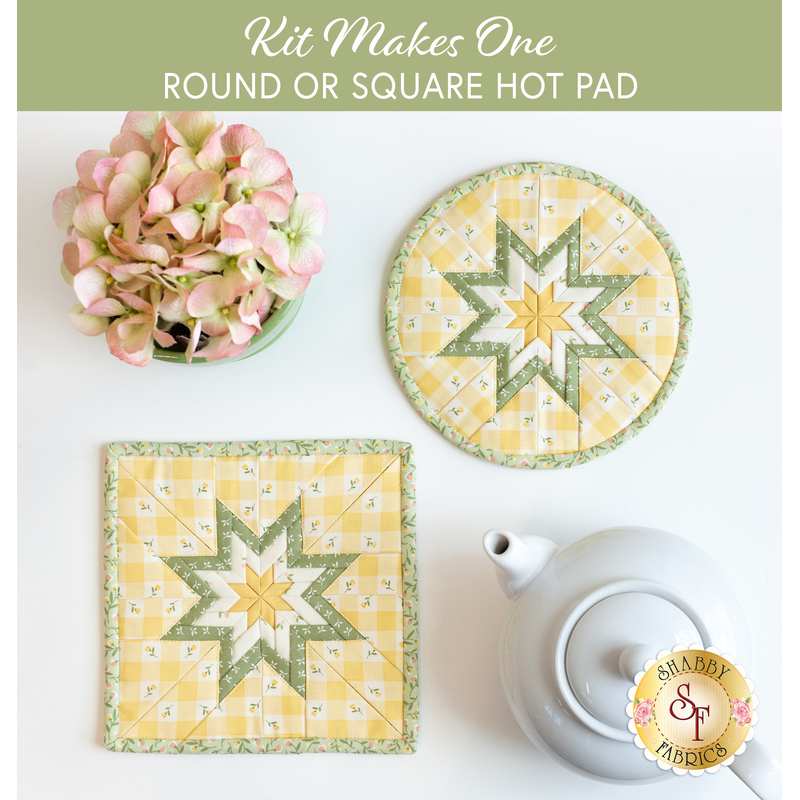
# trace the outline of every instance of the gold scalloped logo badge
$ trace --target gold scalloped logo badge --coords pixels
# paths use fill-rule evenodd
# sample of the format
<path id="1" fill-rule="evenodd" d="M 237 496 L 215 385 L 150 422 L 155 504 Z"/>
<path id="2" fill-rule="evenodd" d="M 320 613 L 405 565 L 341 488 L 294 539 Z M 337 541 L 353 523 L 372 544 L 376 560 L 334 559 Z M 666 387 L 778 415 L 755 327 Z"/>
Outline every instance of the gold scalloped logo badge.
<path id="1" fill-rule="evenodd" d="M 755 710 L 757 699 L 753 693 L 753 686 L 742 667 L 733 663 L 732 657 L 712 647 L 704 650 L 700 644 L 689 647 L 680 646 L 671 651 L 663 651 L 654 659 L 647 662 L 643 671 L 634 676 L 636 685 L 630 690 L 627 711 L 629 718 L 629 729 L 634 735 L 634 742 L 649 760 L 654 761 L 664 770 L 672 769 L 676 774 L 713 772 L 732 763 L 735 755 L 743 752 L 754 733 L 752 727 L 757 721 Z"/>

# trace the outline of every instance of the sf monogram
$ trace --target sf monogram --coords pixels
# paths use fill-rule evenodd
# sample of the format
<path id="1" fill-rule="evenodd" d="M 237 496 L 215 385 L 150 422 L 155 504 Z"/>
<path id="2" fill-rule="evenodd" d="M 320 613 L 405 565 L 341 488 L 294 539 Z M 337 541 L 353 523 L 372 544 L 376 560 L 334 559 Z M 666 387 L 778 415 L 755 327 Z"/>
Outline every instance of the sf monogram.
<path id="1" fill-rule="evenodd" d="M 699 727 L 705 720 L 706 716 L 710 716 L 710 706 L 697 706 L 690 698 L 690 686 L 688 682 L 679 686 L 677 691 L 678 697 L 670 704 L 669 709 L 670 715 L 677 720 L 684 721 L 695 720 L 695 736 L 693 741 L 702 741 L 699 735 Z M 678 710 L 682 715 L 677 714 L 675 708 L 676 704 L 680 704 Z M 682 693 L 685 688 L 685 695 Z"/>

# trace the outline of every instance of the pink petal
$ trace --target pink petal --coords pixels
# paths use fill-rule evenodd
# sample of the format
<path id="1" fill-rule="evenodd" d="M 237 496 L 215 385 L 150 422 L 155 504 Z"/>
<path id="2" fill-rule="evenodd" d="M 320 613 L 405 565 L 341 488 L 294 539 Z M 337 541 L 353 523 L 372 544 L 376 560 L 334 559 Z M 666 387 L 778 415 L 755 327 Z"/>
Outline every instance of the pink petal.
<path id="1" fill-rule="evenodd" d="M 91 266 L 79 271 L 74 277 L 73 288 L 78 299 L 85 308 L 90 308 L 94 303 L 106 298 L 109 284 L 105 281 L 110 277 L 106 271 L 96 266 Z"/>
<path id="2" fill-rule="evenodd" d="M 188 292 L 181 288 L 166 290 L 159 305 L 159 313 L 160 317 L 168 321 L 185 321 L 189 316 L 186 310 L 186 302 L 188 298 Z"/>
<path id="3" fill-rule="evenodd" d="M 192 335 L 189 343 L 186 349 L 186 357 L 187 363 L 191 364 L 192 358 L 196 350 L 202 330 L 202 320 L 196 320 L 194 325 L 192 328 Z"/>
<path id="4" fill-rule="evenodd" d="M 138 134 L 144 138 L 147 142 L 151 142 L 159 122 L 159 116 L 158 112 L 141 112 L 131 111 L 126 116 L 120 131 L 124 133 L 131 131 Z"/>
<path id="5" fill-rule="evenodd" d="M 176 339 L 169 333 L 155 328 L 153 331 L 153 335 L 156 342 L 162 347 L 169 347 L 176 344 Z"/>
<path id="6" fill-rule="evenodd" d="M 181 183 L 191 174 L 197 171 L 197 166 L 193 163 L 182 163 L 174 166 L 170 166 L 167 171 L 160 184 L 174 196 Z"/>
<path id="7" fill-rule="evenodd" d="M 294 231 L 307 235 L 317 235 L 321 234 L 327 221 L 328 213 L 326 205 L 322 198 L 318 195 L 309 192 L 297 195 L 290 209 L 289 226 Z"/>
<path id="8" fill-rule="evenodd" d="M 187 310 L 194 317 L 205 317 L 217 312 L 222 303 L 221 288 L 220 289 L 221 278 L 213 278 L 201 282 L 192 290 L 187 303 Z"/>
<path id="9" fill-rule="evenodd" d="M 113 235 L 109 237 L 109 244 L 114 252 L 122 258 L 128 258 L 143 261 L 153 262 L 165 268 L 169 261 L 169 256 L 165 248 L 155 244 L 143 244 L 135 242 L 126 242 Z"/>
<path id="10" fill-rule="evenodd" d="M 193 206 L 187 205 L 179 207 L 177 210 L 166 215 L 176 230 L 185 240 L 189 241 L 195 238 L 202 225 L 203 221 L 201 214 Z"/>
<path id="11" fill-rule="evenodd" d="M 253 205 L 261 209 L 264 213 L 269 221 L 277 223 L 285 222 L 289 218 L 290 207 L 284 199 L 273 191 L 267 190 L 255 194 L 251 201 Z"/>
<path id="12" fill-rule="evenodd" d="M 210 137 L 203 148 L 197 155 L 196 162 L 201 169 L 210 169 L 218 172 L 222 172 L 226 166 L 226 158 L 221 143 L 221 133 L 218 131 Z"/>
<path id="13" fill-rule="evenodd" d="M 287 166 L 284 157 L 278 152 L 272 149 L 263 147 L 255 147 L 247 149 L 242 156 L 241 163 L 242 167 L 249 169 L 251 173 L 251 182 L 253 187 L 264 188 L 276 182 L 286 174 Z"/>
<path id="14" fill-rule="evenodd" d="M 78 186 L 74 186 L 61 190 L 55 197 L 52 208 L 52 214 L 57 226 L 61 229 L 65 229 L 73 224 L 72 220 L 74 211 L 77 206 L 86 195 Z"/>
<path id="15" fill-rule="evenodd" d="M 126 313 L 127 309 L 118 300 L 108 297 L 94 303 L 86 309 L 85 313 L 91 315 L 105 317 L 119 316 Z"/>
<path id="16" fill-rule="evenodd" d="M 213 131 L 216 125 L 215 115 L 211 112 L 203 112 L 187 111 L 174 115 L 170 113 L 166 114 L 170 121 L 179 131 L 187 145 L 198 151 L 202 148 L 208 137 Z"/>
<path id="17" fill-rule="evenodd" d="M 218 252 L 226 256 L 238 257 L 244 254 L 253 252 L 252 245 L 249 239 L 243 238 L 236 238 L 232 236 L 228 236 L 225 238 L 221 239 L 216 248 Z"/>
<path id="18" fill-rule="evenodd" d="M 141 187 L 139 182 L 133 175 L 121 173 L 115 176 L 109 185 L 105 209 L 107 218 L 113 222 L 119 222 L 127 210 L 138 203 L 141 193 Z"/>
<path id="19" fill-rule="evenodd" d="M 242 344 L 234 344 L 229 333 L 218 336 L 212 337 L 204 347 L 196 353 L 208 361 L 213 361 L 228 357 L 234 357 L 240 355 L 247 347 L 249 342 Z"/>
<path id="20" fill-rule="evenodd" d="M 234 310 L 228 317 L 228 325 L 230 330 L 231 338 L 234 344 L 246 344 L 258 332 L 256 328 L 241 321 L 237 312 Z"/>
<path id="21" fill-rule="evenodd" d="M 81 269 L 80 256 L 80 251 L 78 245 L 74 242 L 66 242 L 62 250 L 62 258 L 66 268 L 73 277 Z"/>
<path id="22" fill-rule="evenodd" d="M 246 149 L 253 147 L 264 147 L 264 142 L 263 137 L 255 130 L 248 126 L 239 124 L 229 126 L 226 132 L 221 138 L 221 142 L 223 150 L 228 159 L 233 161 L 235 157 L 240 157 Z"/>
<path id="23" fill-rule="evenodd" d="M 188 147 L 182 146 L 180 147 L 176 147 L 170 154 L 167 160 L 168 166 L 174 166 L 182 164 L 194 164 L 196 159 L 195 151 Z"/>
<path id="24" fill-rule="evenodd" d="M 231 228 L 225 227 L 225 235 L 249 240 L 254 248 L 260 248 L 269 230 L 269 221 L 262 209 L 254 205 L 244 204 L 239 204 L 228 209 L 225 213 L 223 219 Z"/>
<path id="25" fill-rule="evenodd" d="M 98 161 L 91 176 L 101 192 L 105 194 L 108 190 L 110 184 L 116 174 L 116 165 L 119 159 L 114 157 L 108 157 Z"/>
<path id="26" fill-rule="evenodd" d="M 208 204 L 218 201 L 218 195 L 221 183 L 220 175 L 212 170 L 200 170 L 189 175 L 179 186 L 176 195 L 179 204 Z"/>
<path id="27" fill-rule="evenodd" d="M 106 317 L 93 316 L 86 314 L 82 306 L 78 304 L 71 306 L 69 313 L 69 319 L 73 326 L 81 333 L 88 336 L 96 336 L 105 332 L 109 326 L 109 321 Z"/>
<path id="28" fill-rule="evenodd" d="M 219 230 L 222 215 L 229 207 L 229 203 L 224 202 L 220 203 L 210 203 L 206 208 L 203 214 L 204 219 L 203 221 L 202 238 L 204 242 L 209 242 L 216 237 Z"/>
<path id="29" fill-rule="evenodd" d="M 143 217 L 143 221 L 150 221 L 164 216 L 173 210 L 174 206 L 174 200 L 172 194 L 162 184 L 158 184 L 151 189 L 147 198 L 147 211 Z"/>
<path id="30" fill-rule="evenodd" d="M 280 297 L 289 300 L 299 297 L 306 289 L 311 279 L 311 275 L 306 275 L 292 274 L 287 276 L 269 272 L 264 272 L 264 283 L 266 287 Z"/>
<path id="31" fill-rule="evenodd" d="M 125 212 L 120 222 L 123 232 L 123 240 L 127 242 L 134 242 L 139 238 L 140 230 L 141 216 L 139 208 L 139 202 L 136 202 Z"/>
<path id="32" fill-rule="evenodd" d="M 89 239 L 82 236 L 78 236 L 75 241 L 78 251 L 79 257 L 78 264 L 80 270 L 94 263 L 107 252 L 99 247 L 96 243 Z M 95 195 L 101 197 L 101 195 Z"/>
<path id="33" fill-rule="evenodd" d="M 290 253 L 289 266 L 294 273 L 304 275 L 312 275 L 317 273 L 321 270 L 324 260 L 324 251 L 318 243 L 309 237 L 297 238 L 290 246 Z"/>
<path id="34" fill-rule="evenodd" d="M 102 150 L 90 150 L 81 154 L 77 159 L 76 166 L 81 186 L 87 190 L 96 192 L 100 190 L 92 176 L 96 164 L 102 159 L 110 157 L 110 153 Z"/>
<path id="35" fill-rule="evenodd" d="M 78 204 L 72 217 L 72 224 L 85 236 L 95 242 L 102 242 L 105 238 L 105 230 L 110 224 L 103 208 L 103 194 L 93 194 L 83 198 Z"/>
<path id="36" fill-rule="evenodd" d="M 115 292 L 116 296 L 120 298 L 129 306 L 133 309 L 140 312 L 144 312 L 144 314 L 152 313 L 153 309 L 152 305 L 144 299 L 133 293 L 124 291 Z M 143 315 L 140 314 L 130 318 L 129 319 L 133 320 Z"/>
<path id="37" fill-rule="evenodd" d="M 296 191 L 293 183 L 291 177 L 287 177 L 277 182 L 268 188 L 273 192 L 283 199 L 290 207 L 296 196 Z M 287 175 L 290 176 L 291 172 L 287 170 Z"/>
<path id="38" fill-rule="evenodd" d="M 209 251 L 190 256 L 183 259 L 183 271 L 189 272 L 193 271 L 214 272 L 221 271 L 227 264 L 227 259 L 224 255 L 216 251 Z M 182 268 L 175 268 L 166 271 L 171 274 L 179 274 L 174 271 Z"/>
<path id="39" fill-rule="evenodd" d="M 220 285 L 220 292 L 223 304 L 227 306 L 231 306 L 236 298 L 252 291 L 259 286 L 263 286 L 260 271 L 256 270 L 248 271 L 244 272 L 238 268 L 229 268 L 224 271 Z"/>
<path id="40" fill-rule="evenodd" d="M 136 150 L 128 153 L 120 158 L 116 166 L 117 173 L 124 173 L 134 176 L 140 185 L 142 190 L 148 186 L 151 176 L 151 159 L 143 152 Z"/>
<path id="41" fill-rule="evenodd" d="M 145 138 L 136 132 L 129 130 L 119 134 L 111 141 L 110 148 L 112 155 L 120 157 L 132 151 L 137 150 L 141 151 L 149 157 L 153 152 L 151 146 Z"/>
<path id="42" fill-rule="evenodd" d="M 239 315 L 242 321 L 261 330 L 260 317 L 261 307 L 267 298 L 267 291 L 262 282 L 259 282 L 258 286 L 243 297 L 238 307 Z"/>
<path id="43" fill-rule="evenodd" d="M 262 245 L 263 250 L 271 259 L 278 271 L 282 272 L 286 275 L 290 275 L 292 271 L 289 265 L 290 250 L 288 237 L 286 233 L 280 230 L 270 229 L 266 238 Z"/>
<path id="44" fill-rule="evenodd" d="M 151 361 L 153 349 L 152 339 L 149 346 L 142 349 L 137 352 L 129 353 L 124 347 L 118 331 L 120 320 L 115 320 L 107 330 L 107 340 L 110 352 L 122 361 L 137 366 L 145 366 Z"/>

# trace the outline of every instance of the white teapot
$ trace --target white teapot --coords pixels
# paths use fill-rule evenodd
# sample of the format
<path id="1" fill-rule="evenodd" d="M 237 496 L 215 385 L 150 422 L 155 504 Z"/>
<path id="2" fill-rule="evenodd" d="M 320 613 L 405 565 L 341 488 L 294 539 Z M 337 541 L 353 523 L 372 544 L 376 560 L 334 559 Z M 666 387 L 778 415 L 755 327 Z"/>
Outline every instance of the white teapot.
<path id="1" fill-rule="evenodd" d="M 634 744 L 625 709 L 634 675 L 660 651 L 699 642 L 731 654 L 745 667 L 750 661 L 750 638 L 744 614 L 715 562 L 699 548 L 674 535 L 653 529 L 627 528 L 601 531 L 562 549 L 539 536 L 521 536 L 495 529 L 484 534 L 484 549 L 496 566 L 502 589 L 514 603 L 501 639 L 501 672 L 506 698 L 522 730 L 541 749 L 570 770 L 607 782 L 634 784 L 664 780 L 674 775 L 648 760 Z M 780 764 L 755 738 L 729 767 L 763 800 L 780 797 Z"/>

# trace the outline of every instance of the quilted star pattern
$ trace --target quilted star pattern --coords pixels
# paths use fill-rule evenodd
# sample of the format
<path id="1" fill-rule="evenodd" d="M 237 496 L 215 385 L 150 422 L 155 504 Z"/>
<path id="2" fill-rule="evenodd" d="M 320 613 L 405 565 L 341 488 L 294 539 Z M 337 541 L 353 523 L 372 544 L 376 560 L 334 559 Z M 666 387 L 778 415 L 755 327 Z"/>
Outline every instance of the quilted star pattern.
<path id="1" fill-rule="evenodd" d="M 594 174 L 560 164 L 515 164 L 472 179 L 448 192 L 422 216 L 398 254 L 390 276 L 386 304 L 386 329 L 390 353 L 404 389 L 420 412 L 439 432 L 470 453 L 513 467 L 562 467 L 583 463 L 606 453 L 638 433 L 659 410 L 675 386 L 687 354 L 691 323 L 689 289 L 680 255 L 664 228 L 632 195 Z"/>
<path id="2" fill-rule="evenodd" d="M 403 753 L 415 750 L 417 726 L 416 552 L 412 452 L 408 444 L 392 442 L 311 442 L 110 445 L 106 476 L 107 745 L 114 750 L 178 752 L 273 752 L 334 751 Z"/>

